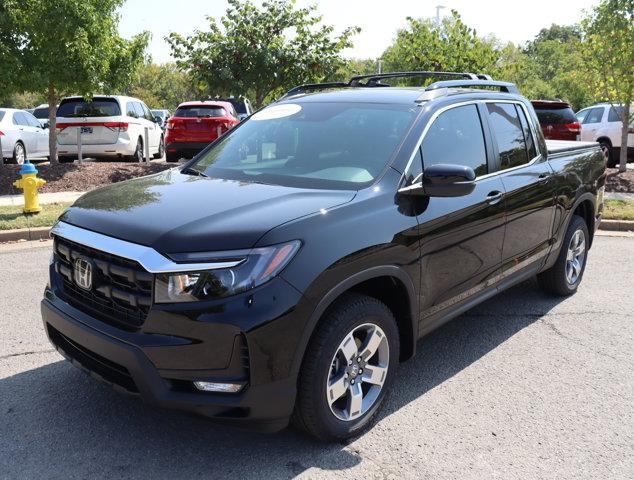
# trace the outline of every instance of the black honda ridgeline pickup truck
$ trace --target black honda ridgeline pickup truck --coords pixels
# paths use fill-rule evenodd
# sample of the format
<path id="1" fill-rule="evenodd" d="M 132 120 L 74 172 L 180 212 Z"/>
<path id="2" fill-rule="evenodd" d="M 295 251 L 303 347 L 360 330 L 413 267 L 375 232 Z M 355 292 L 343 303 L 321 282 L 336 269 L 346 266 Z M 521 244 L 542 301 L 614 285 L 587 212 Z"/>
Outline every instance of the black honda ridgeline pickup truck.
<path id="1" fill-rule="evenodd" d="M 353 436 L 373 422 L 394 380 L 397 364 L 413 356 L 419 338 L 475 305 L 534 275 L 550 294 L 571 295 L 578 289 L 602 210 L 606 161 L 596 143 L 544 141 L 534 109 L 512 84 L 473 74 L 409 72 L 352 78 L 351 82 L 303 85 L 248 118 L 181 167 L 88 192 L 62 215 L 52 230 L 54 245 L 49 284 L 41 305 L 44 325 L 51 342 L 73 364 L 116 389 L 157 405 L 195 412 L 225 422 L 242 422 L 270 432 L 284 428 L 290 421 L 326 441 Z M 385 81 L 406 76 L 424 78 L 427 87 L 390 87 Z"/>

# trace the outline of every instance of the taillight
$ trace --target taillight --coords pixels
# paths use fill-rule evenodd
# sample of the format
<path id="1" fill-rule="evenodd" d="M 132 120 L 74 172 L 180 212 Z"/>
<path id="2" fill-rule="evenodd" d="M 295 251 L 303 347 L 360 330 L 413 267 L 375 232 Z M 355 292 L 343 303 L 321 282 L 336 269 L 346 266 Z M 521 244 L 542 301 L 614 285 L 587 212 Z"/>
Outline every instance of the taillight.
<path id="1" fill-rule="evenodd" d="M 104 122 L 103 126 L 104 126 L 110 129 L 121 132 L 127 131 L 129 124 L 126 122 Z"/>
<path id="2" fill-rule="evenodd" d="M 4 136 L 4 134 L 1 130 L 0 132 L 0 136 Z"/>

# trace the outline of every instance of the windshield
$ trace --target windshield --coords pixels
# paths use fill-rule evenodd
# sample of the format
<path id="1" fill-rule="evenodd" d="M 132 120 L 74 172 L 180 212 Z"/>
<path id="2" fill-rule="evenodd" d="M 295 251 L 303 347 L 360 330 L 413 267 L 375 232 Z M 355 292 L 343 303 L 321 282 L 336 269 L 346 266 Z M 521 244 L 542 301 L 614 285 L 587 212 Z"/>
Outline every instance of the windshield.
<path id="1" fill-rule="evenodd" d="M 564 124 L 568 124 L 577 122 L 577 118 L 570 107 L 561 107 L 557 108 L 541 107 L 538 106 L 534 108 L 540 123 L 548 125 Z"/>
<path id="2" fill-rule="evenodd" d="M 220 142 L 202 156 L 192 167 L 208 176 L 217 178 L 309 188 L 360 189 L 370 184 L 383 170 L 417 114 L 415 105 L 341 103 L 313 103 L 291 104 L 286 103 L 272 106 L 258 112 L 240 126 L 222 138 Z"/>
<path id="3" fill-rule="evenodd" d="M 104 117 L 121 115 L 121 111 L 117 100 L 108 98 L 100 99 L 95 97 L 91 103 L 81 99 L 74 98 L 62 100 L 57 111 L 57 117 Z"/>
<path id="4" fill-rule="evenodd" d="M 186 106 L 177 108 L 174 117 L 188 118 L 211 117 L 221 117 L 225 116 L 225 111 L 223 107 L 217 106 Z"/>
<path id="5" fill-rule="evenodd" d="M 48 119 L 49 115 L 49 111 L 48 107 L 43 107 L 41 108 L 36 108 L 32 113 L 36 118 L 41 119 Z"/>

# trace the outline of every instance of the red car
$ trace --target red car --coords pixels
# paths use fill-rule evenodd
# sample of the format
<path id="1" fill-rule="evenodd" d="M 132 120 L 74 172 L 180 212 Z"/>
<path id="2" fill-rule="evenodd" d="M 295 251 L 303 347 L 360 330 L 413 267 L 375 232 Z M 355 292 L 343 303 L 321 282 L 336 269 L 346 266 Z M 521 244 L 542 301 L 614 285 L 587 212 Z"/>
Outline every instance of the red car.
<path id="1" fill-rule="evenodd" d="M 166 147 L 166 158 L 168 162 L 177 162 L 181 157 L 191 158 L 224 133 L 239 123 L 238 115 L 230 102 L 220 101 L 193 101 L 181 103 L 174 114 L 167 122 L 165 141 Z"/>
<path id="2" fill-rule="evenodd" d="M 545 138 L 556 140 L 576 140 L 580 139 L 581 129 L 581 125 L 577 119 L 571 107 L 568 103 L 562 101 L 532 100 L 531 102 L 536 112 L 542 130 Z"/>

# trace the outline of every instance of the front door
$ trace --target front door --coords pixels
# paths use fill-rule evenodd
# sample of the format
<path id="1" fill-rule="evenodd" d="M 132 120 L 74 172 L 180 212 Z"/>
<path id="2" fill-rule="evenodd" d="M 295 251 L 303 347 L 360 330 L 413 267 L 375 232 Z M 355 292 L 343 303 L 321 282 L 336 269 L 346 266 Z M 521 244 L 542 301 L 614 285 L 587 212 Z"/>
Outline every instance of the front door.
<path id="1" fill-rule="evenodd" d="M 447 198 L 423 198 L 427 204 L 418 216 L 421 232 L 421 296 L 420 301 L 422 315 L 420 329 L 421 335 L 433 328 L 444 312 L 456 307 L 468 298 L 491 287 L 500 273 L 505 227 L 504 186 L 498 175 L 487 175 L 493 172 L 491 142 L 486 140 L 481 117 L 484 113 L 482 107 L 474 103 L 452 107 L 439 115 L 429 128 L 421 144 L 421 160 L 423 168 L 435 164 L 454 164 L 470 166 L 477 173 L 476 186 L 472 193 L 463 197 Z"/>

